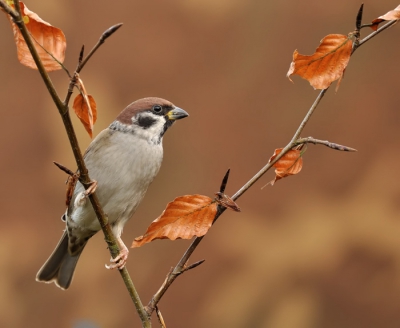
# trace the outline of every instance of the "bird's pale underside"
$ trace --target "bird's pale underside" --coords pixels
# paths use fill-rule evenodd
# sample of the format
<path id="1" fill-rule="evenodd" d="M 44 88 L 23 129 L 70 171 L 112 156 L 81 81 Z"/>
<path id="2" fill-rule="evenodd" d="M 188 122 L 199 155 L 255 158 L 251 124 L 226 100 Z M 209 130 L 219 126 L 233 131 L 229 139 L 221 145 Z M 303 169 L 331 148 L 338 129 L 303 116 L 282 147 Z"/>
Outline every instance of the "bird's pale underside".
<path id="1" fill-rule="evenodd" d="M 175 121 L 188 116 L 186 112 L 168 101 L 160 98 L 151 97 L 137 100 L 124 109 L 110 126 L 99 134 L 91 143 L 85 153 L 84 159 L 91 178 L 97 182 L 96 193 L 103 208 L 108 217 L 111 227 L 121 249 L 120 254 L 108 267 L 121 269 L 125 266 L 128 255 L 128 249 L 122 241 L 121 236 L 124 226 L 133 215 L 144 196 L 148 187 L 159 171 L 163 156 L 162 141 L 164 134 Z M 62 289 L 67 289 L 71 283 L 77 262 L 88 240 L 101 229 L 99 223 L 82 185 L 78 182 L 76 186 L 69 206 L 63 217 L 66 222 L 66 228 L 56 248 L 37 274 L 36 280 L 48 283 L 53 282 Z"/>

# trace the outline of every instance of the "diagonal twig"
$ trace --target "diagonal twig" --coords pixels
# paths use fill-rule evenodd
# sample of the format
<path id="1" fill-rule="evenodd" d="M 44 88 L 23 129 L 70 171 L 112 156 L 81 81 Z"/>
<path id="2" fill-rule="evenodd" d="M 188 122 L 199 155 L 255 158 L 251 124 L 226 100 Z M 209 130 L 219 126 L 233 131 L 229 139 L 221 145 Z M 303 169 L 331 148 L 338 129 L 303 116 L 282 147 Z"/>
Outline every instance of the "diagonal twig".
<path id="1" fill-rule="evenodd" d="M 13 8 L 7 4 L 4 0 L 0 0 L 0 8 L 3 8 L 4 12 L 11 16 L 13 20 L 18 19 L 19 17 L 18 12 Z"/>
<path id="2" fill-rule="evenodd" d="M 281 153 L 278 154 L 274 160 L 268 163 L 246 183 L 232 196 L 232 200 L 236 201 L 240 197 L 272 167 L 283 156 L 298 143 L 301 134 L 312 115 L 326 92 L 329 88 L 320 91 L 314 102 L 306 114 L 292 138 L 290 142 L 282 149 Z M 179 275 L 192 254 L 205 236 L 200 237 L 196 237 L 181 258 L 177 264 L 167 277 L 162 286 L 152 298 L 146 307 L 149 314 L 153 312 L 158 303 L 167 290 Z M 352 53 L 361 46 L 374 37 L 397 22 L 398 21 L 391 21 L 386 24 L 360 41 L 355 43 Z M 356 19 L 356 27 L 360 29 L 362 25 L 361 24 L 363 6 L 361 6 Z M 214 221 L 215 222 L 226 209 L 227 208 L 219 206 Z M 354 149 L 347 147 L 350 152 Z"/>
<path id="3" fill-rule="evenodd" d="M 357 150 L 353 148 L 324 140 L 321 140 L 310 137 L 306 137 L 308 138 L 302 138 L 298 139 L 295 143 L 295 145 L 308 144 L 306 143 L 319 144 L 324 145 L 330 148 L 335 150 L 353 152 L 357 152 Z"/>
<path id="4" fill-rule="evenodd" d="M 124 24 L 120 23 L 119 24 L 113 25 L 102 34 L 98 41 L 85 58 L 83 60 L 84 46 L 82 46 L 79 56 L 78 64 L 72 78 L 71 78 L 67 93 L 64 102 L 63 102 L 65 106 L 68 106 L 71 97 L 75 86 L 77 82 L 77 77 L 80 72 L 84 67 L 88 61 L 102 44 L 114 33 Z"/>

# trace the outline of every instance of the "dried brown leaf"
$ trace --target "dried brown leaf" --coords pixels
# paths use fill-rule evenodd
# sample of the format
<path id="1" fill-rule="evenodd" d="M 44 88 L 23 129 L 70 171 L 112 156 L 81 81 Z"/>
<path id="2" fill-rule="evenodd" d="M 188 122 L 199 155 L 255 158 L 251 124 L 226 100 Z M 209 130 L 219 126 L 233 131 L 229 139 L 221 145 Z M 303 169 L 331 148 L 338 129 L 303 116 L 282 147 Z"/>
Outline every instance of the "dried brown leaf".
<path id="1" fill-rule="evenodd" d="M 75 187 L 79 179 L 79 173 L 76 173 L 71 176 L 68 177 L 67 182 L 66 200 L 66 204 L 67 208 L 69 207 L 73 194 Z"/>
<path id="2" fill-rule="evenodd" d="M 301 170 L 303 165 L 303 161 L 301 155 L 301 151 L 296 149 L 290 150 L 272 166 L 276 167 L 275 168 L 275 173 L 276 175 L 274 180 L 270 181 L 270 184 L 273 185 L 277 181 L 288 176 L 298 174 Z M 280 149 L 276 149 L 273 155 L 270 159 L 269 162 L 273 161 L 278 154 L 282 152 L 282 148 L 278 148 Z"/>
<path id="3" fill-rule="evenodd" d="M 97 106 L 95 101 L 93 97 L 87 93 L 84 87 L 82 80 L 79 77 L 77 85 L 81 93 L 75 97 L 73 104 L 73 108 L 76 114 L 84 126 L 87 132 L 88 132 L 91 138 L 93 134 L 93 127 L 97 119 Z"/>
<path id="4" fill-rule="evenodd" d="M 46 70 L 50 72 L 51 71 L 58 70 L 62 68 L 60 64 L 53 58 L 56 58 L 61 63 L 65 60 L 66 40 L 64 33 L 59 29 L 55 27 L 43 20 L 35 13 L 28 9 L 23 2 L 20 2 L 21 13 L 22 13 L 25 24 L 33 40 L 34 45 Z M 21 33 L 15 23 L 9 17 L 12 27 L 17 50 L 18 59 L 21 64 L 33 69 L 37 69 L 37 67 Z M 8 1 L 9 5 L 14 7 L 13 2 Z"/>
<path id="5" fill-rule="evenodd" d="M 314 54 L 310 56 L 300 55 L 296 49 L 293 55 L 293 60 L 288 71 L 287 76 L 291 81 L 290 76 L 296 74 L 309 81 L 310 84 L 316 89 L 326 89 L 334 81 L 341 78 L 345 69 L 349 62 L 352 49 L 352 33 L 348 36 L 337 34 L 330 34 L 323 38 L 319 46 Z"/>
<path id="6" fill-rule="evenodd" d="M 144 235 L 136 238 L 132 244 L 132 248 L 141 246 L 156 239 L 169 239 L 173 240 L 180 239 L 190 239 L 195 236 L 199 237 L 205 235 L 211 226 L 217 210 L 217 204 L 209 197 L 201 195 L 187 195 L 178 197 L 173 201 L 167 204 L 166 208 L 159 218 L 152 222 Z"/>
<path id="7" fill-rule="evenodd" d="M 400 5 L 395 8 L 395 9 L 390 11 L 383 15 L 373 20 L 371 28 L 375 31 L 377 30 L 380 23 L 384 21 L 399 20 L 400 18 Z"/>

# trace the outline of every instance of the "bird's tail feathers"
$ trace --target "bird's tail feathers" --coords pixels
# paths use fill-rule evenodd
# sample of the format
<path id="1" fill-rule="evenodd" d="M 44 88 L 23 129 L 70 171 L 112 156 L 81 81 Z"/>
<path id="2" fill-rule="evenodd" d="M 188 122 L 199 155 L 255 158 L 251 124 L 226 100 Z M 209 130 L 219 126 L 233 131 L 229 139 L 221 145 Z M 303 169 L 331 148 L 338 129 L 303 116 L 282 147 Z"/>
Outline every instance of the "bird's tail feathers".
<path id="1" fill-rule="evenodd" d="M 73 256 L 70 255 L 68 251 L 68 235 L 65 230 L 58 244 L 53 252 L 48 259 L 41 268 L 37 274 L 36 281 L 48 283 L 54 282 L 57 286 L 64 290 L 68 288 L 70 285 L 73 277 L 77 262 L 85 246 L 82 246 L 78 253 Z"/>

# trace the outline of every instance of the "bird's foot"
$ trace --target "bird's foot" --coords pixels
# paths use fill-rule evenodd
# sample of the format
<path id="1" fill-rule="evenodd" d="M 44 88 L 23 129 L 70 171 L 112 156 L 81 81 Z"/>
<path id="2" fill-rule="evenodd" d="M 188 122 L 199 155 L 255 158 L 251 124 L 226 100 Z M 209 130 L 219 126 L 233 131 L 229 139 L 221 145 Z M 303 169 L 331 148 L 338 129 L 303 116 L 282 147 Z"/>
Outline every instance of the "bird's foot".
<path id="1" fill-rule="evenodd" d="M 120 247 L 120 251 L 117 257 L 113 258 L 110 259 L 111 264 L 109 265 L 105 265 L 107 269 L 112 269 L 110 270 L 117 268 L 118 270 L 122 270 L 125 266 L 127 262 L 129 251 L 127 247 L 125 245 L 119 237 L 117 241 Z"/>
<path id="2" fill-rule="evenodd" d="M 80 207 L 85 205 L 88 197 L 89 196 L 95 192 L 97 188 L 97 182 L 98 181 L 94 180 L 90 183 L 90 186 L 84 192 L 80 192 L 77 196 L 74 202 L 74 206 L 76 207 Z"/>
<path id="3" fill-rule="evenodd" d="M 92 194 L 96 191 L 98 184 L 96 180 L 92 180 L 90 183 L 90 186 L 86 189 L 84 193 L 86 197 L 87 196 L 88 196 Z"/>

